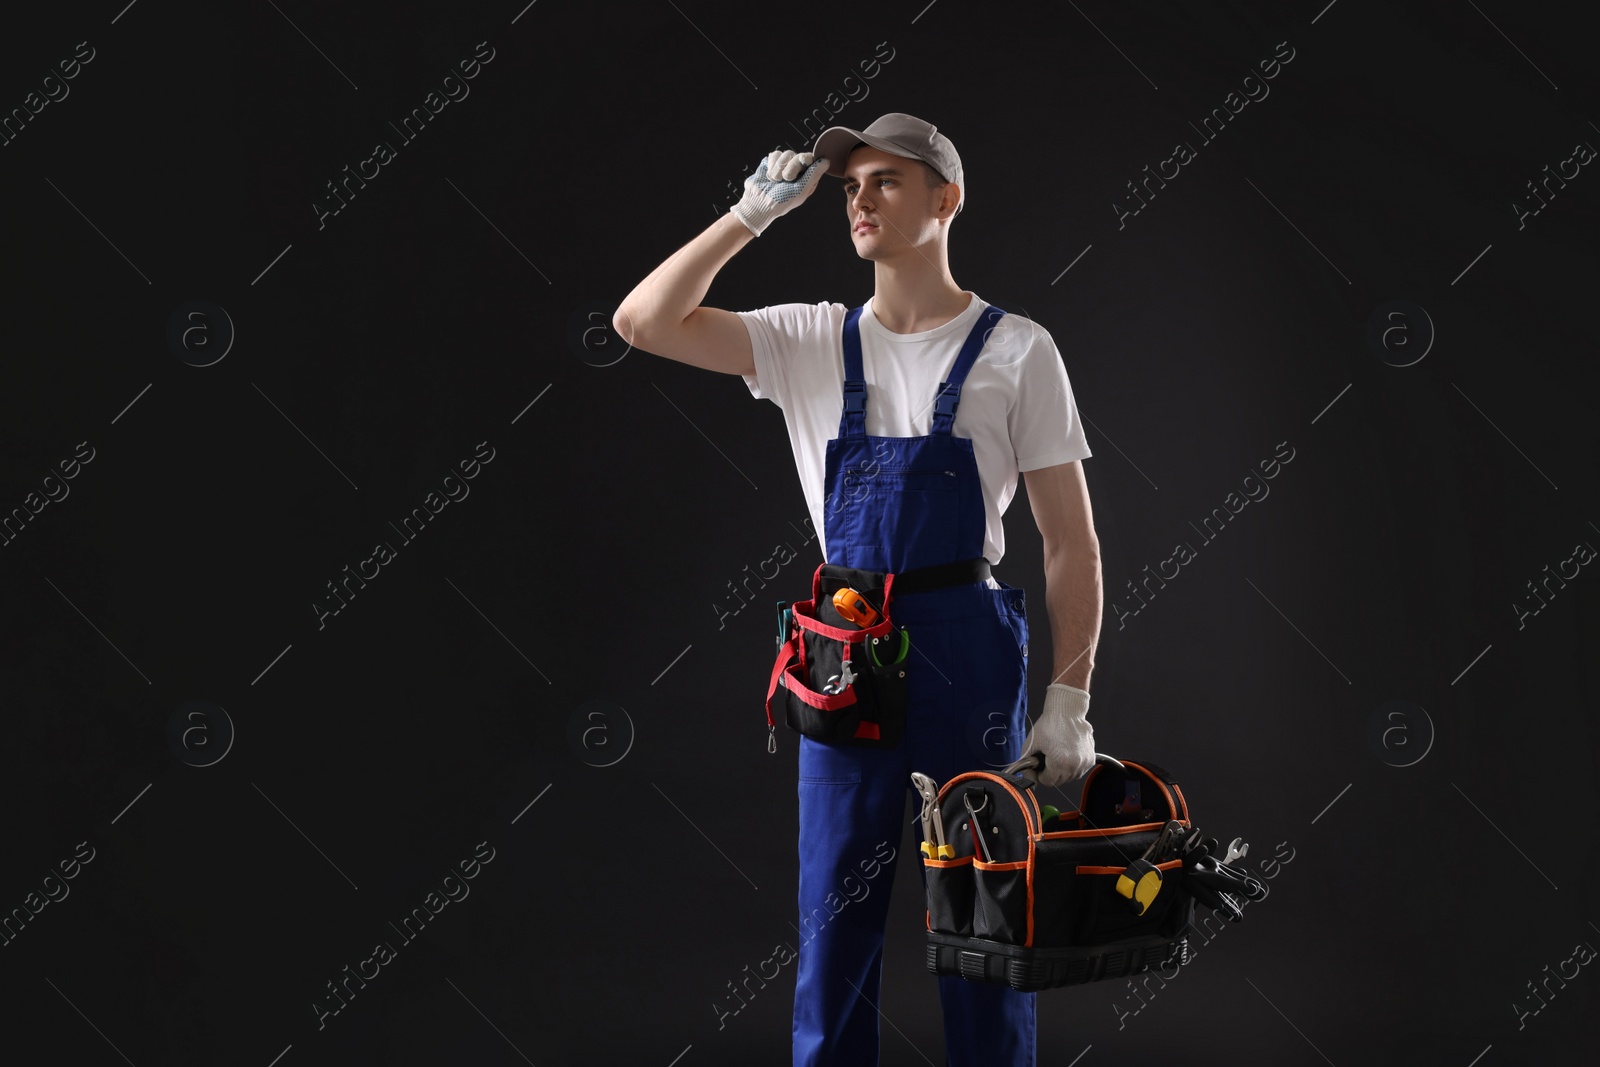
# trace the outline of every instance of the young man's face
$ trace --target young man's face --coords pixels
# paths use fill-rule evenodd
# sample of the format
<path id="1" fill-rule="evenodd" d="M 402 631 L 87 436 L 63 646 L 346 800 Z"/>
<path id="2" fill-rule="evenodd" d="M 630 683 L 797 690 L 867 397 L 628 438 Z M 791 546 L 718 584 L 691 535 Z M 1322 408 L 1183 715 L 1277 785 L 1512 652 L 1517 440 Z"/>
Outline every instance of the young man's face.
<path id="1" fill-rule="evenodd" d="M 938 238 L 941 214 L 947 219 L 956 206 L 956 187 L 938 180 L 930 189 L 927 175 L 934 173 L 922 161 L 894 155 L 864 144 L 849 153 L 843 184 L 847 215 L 857 254 L 866 259 L 890 258 L 895 252 L 934 241 Z"/>

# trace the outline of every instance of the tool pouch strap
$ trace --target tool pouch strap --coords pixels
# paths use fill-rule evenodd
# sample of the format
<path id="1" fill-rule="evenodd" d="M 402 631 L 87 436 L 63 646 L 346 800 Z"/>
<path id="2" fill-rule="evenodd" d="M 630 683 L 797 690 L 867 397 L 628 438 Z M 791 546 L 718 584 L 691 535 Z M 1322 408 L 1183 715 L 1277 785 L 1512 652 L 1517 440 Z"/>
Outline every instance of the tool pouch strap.
<path id="1" fill-rule="evenodd" d="M 874 662 L 896 658 L 885 654 L 869 656 L 869 641 L 884 649 L 897 648 L 902 636 L 892 617 L 895 592 L 918 592 L 988 578 L 988 560 L 980 559 L 903 572 L 872 572 L 823 564 L 814 573 L 811 599 L 790 604 L 790 631 L 778 650 L 769 682 L 766 704 L 769 727 L 780 707 L 788 727 L 801 734 L 829 744 L 893 748 L 903 735 L 907 700 L 906 677 L 910 657 L 896 662 Z M 864 629 L 839 615 L 832 603 L 832 592 L 847 585 L 857 590 L 880 615 L 878 622 Z M 856 676 L 850 684 L 833 693 L 822 692 L 831 680 L 841 676 L 844 662 Z"/>

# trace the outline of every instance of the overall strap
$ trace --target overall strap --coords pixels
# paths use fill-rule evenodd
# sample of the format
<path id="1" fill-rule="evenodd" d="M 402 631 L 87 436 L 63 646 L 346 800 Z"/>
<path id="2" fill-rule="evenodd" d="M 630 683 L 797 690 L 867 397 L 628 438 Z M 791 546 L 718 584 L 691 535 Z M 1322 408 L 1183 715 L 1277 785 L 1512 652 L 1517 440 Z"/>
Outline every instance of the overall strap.
<path id="1" fill-rule="evenodd" d="M 951 436 L 954 418 L 965 378 L 981 352 L 992 328 L 1006 312 L 995 305 L 989 305 L 979 316 L 968 335 L 946 381 L 941 383 L 935 401 L 931 433 Z"/>
<path id="2" fill-rule="evenodd" d="M 866 384 L 864 377 L 859 327 L 859 319 L 865 305 L 848 310 L 843 329 L 844 377 L 843 390 L 843 406 L 839 433 L 840 437 L 865 435 Z"/>
<path id="3" fill-rule="evenodd" d="M 995 305 L 989 305 L 980 315 L 969 333 L 946 381 L 941 383 L 935 400 L 932 433 L 950 435 L 963 381 L 981 352 L 992 328 L 1006 312 Z M 864 435 L 867 388 L 864 376 L 859 324 L 863 306 L 858 306 L 847 313 L 843 328 L 843 348 L 844 366 L 843 403 L 839 436 Z"/>

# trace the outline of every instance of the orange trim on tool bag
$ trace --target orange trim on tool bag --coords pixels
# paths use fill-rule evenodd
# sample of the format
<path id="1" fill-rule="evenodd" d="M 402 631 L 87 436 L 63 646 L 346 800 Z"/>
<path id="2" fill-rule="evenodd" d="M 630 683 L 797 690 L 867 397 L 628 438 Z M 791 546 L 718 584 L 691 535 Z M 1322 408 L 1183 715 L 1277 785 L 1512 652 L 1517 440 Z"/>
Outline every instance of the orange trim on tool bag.
<path id="1" fill-rule="evenodd" d="M 1071 838 L 1106 837 L 1147 830 L 1160 830 L 1168 820 L 1136 824 L 1046 833 L 1042 831 L 1043 818 L 1034 789 L 1020 790 L 1004 777 L 984 771 L 973 771 L 957 775 L 946 782 L 937 795 L 936 802 L 942 806 L 946 791 L 962 780 L 981 778 L 994 781 L 1009 793 L 1022 811 L 1027 835 L 1028 854 L 1026 860 L 995 863 L 978 860 L 975 856 L 959 857 L 951 861 L 923 860 L 929 866 L 947 866 L 969 860 L 975 869 L 994 870 L 1024 869 L 1026 873 L 1027 927 L 1023 947 L 1032 947 L 1034 942 L 1034 873 L 1036 869 L 1036 842 Z M 1186 828 L 1192 828 L 1187 804 L 1176 784 L 1169 790 L 1164 782 L 1146 767 L 1133 761 L 1123 760 L 1124 766 L 1134 768 L 1160 787 L 1175 820 Z M 1097 763 L 1085 778 L 1078 811 L 1060 813 L 1061 820 L 1075 818 L 1081 821 L 1093 779 L 1105 765 Z M 1126 867 L 1077 865 L 1077 873 L 1109 874 L 1126 872 Z M 1164 871 L 1183 865 L 1184 860 L 1179 858 L 1153 865 Z M 820 566 L 814 588 L 814 596 L 820 595 Z M 926 928 L 931 931 L 931 913 L 925 913 Z M 1025 803 L 1020 795 L 1025 792 L 1031 803 L 1032 815 L 1030 819 L 1030 803 Z M 885 606 L 889 602 L 886 583 Z"/>
<path id="2" fill-rule="evenodd" d="M 1007 792 L 1022 812 L 1025 826 L 1031 831 L 1037 826 L 1029 817 L 1029 806 L 1022 801 L 1021 792 L 1004 777 L 991 772 L 981 771 L 970 771 L 956 776 L 946 783 L 945 789 L 962 780 L 973 778 L 981 778 L 995 782 Z M 1033 814 L 1038 814 L 1036 800 Z M 1031 795 L 1032 791 L 1026 791 Z"/>
<path id="3" fill-rule="evenodd" d="M 1095 875 L 1106 874 L 1122 873 L 1127 870 L 1127 866 L 1076 865 L 1074 873 Z M 1183 859 L 1179 858 L 1154 864 L 1157 869 L 1165 871 L 1183 864 Z"/>
<path id="4" fill-rule="evenodd" d="M 1188 814 L 1186 804 L 1181 802 L 1181 794 L 1176 799 L 1163 781 L 1146 767 L 1130 760 L 1123 760 L 1124 766 L 1135 767 L 1159 787 L 1167 802 L 1169 810 L 1173 812 L 1176 817 L 1180 811 L 1183 817 L 1178 821 L 1187 821 Z M 1097 764 L 1096 769 L 1102 766 Z M 1087 782 L 1085 787 L 1087 791 Z"/>
<path id="5" fill-rule="evenodd" d="M 1034 934 L 1034 900 L 1033 877 L 1035 866 L 1035 841 L 1038 824 L 1029 818 L 1029 805 L 1023 802 L 1019 790 L 1007 779 L 997 774 L 983 771 L 973 771 L 960 774 L 947 781 L 938 794 L 938 802 L 942 805 L 945 792 L 958 782 L 970 779 L 981 778 L 995 782 L 1009 795 L 1022 811 L 1027 841 L 1028 854 L 1025 861 L 1013 861 L 1023 863 L 1026 871 L 1026 904 L 1027 916 L 1026 931 L 1023 947 L 1032 947 Z M 1014 866 L 1014 863 L 1005 865 L 988 864 L 989 868 Z M 1038 817 L 1037 802 L 1034 798 L 1034 816 Z M 975 868 L 978 862 L 974 857 Z"/>
<path id="6" fill-rule="evenodd" d="M 975 862 L 975 857 L 967 855 L 944 860 L 923 857 L 923 862 L 925 866 L 945 868 L 962 865 Z"/>
<path id="7" fill-rule="evenodd" d="M 1158 830 L 1165 825 L 1164 821 L 1067 831 L 1058 831 L 1042 833 L 1034 836 L 1040 840 L 1052 840 L 1096 836 L 1116 835 L 1145 830 Z"/>

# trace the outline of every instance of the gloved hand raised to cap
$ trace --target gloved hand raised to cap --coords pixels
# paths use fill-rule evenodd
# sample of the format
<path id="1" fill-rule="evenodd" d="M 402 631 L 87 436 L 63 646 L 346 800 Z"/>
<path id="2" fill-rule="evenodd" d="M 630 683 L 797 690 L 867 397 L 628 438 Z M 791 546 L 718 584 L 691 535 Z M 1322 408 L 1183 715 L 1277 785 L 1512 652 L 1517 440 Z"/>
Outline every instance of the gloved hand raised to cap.
<path id="1" fill-rule="evenodd" d="M 1056 682 L 1048 687 L 1042 712 L 1025 739 L 1019 759 L 1011 766 L 1037 783 L 1047 786 L 1058 786 L 1085 776 L 1096 763 L 1092 725 L 1086 719 L 1090 697 L 1086 691 Z M 1043 756 L 1043 768 L 1021 766 L 1034 752 Z"/>
<path id="2" fill-rule="evenodd" d="M 773 150 L 759 163 L 755 172 L 745 179 L 743 197 L 729 210 L 758 237 L 773 220 L 793 209 L 810 195 L 826 171 L 829 161 L 825 158 L 815 158 L 811 152 L 797 153 L 792 150 Z"/>

